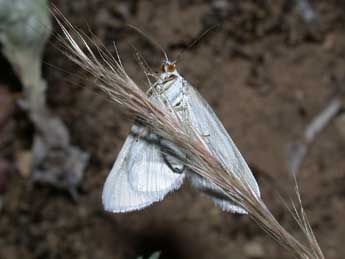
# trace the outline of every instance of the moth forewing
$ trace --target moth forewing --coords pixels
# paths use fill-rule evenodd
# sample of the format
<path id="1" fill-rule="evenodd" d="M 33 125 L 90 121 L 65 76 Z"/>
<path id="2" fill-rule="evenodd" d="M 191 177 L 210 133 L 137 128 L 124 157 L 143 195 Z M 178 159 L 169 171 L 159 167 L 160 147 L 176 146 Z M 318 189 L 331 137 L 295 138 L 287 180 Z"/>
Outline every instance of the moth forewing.
<path id="1" fill-rule="evenodd" d="M 260 197 L 260 193 L 258 185 L 250 169 L 222 124 L 214 112 L 200 94 L 186 81 L 184 83 L 188 85 L 188 90 L 187 94 L 188 100 L 188 109 L 191 126 L 196 130 L 201 137 L 208 148 L 209 152 L 213 155 L 220 161 L 227 171 L 237 177 L 252 191 L 255 196 Z M 214 202 L 224 210 L 239 213 L 246 213 L 246 211 L 234 204 L 226 197 L 220 198 L 222 197 L 222 193 L 221 189 L 209 181 L 201 178 L 189 170 L 188 175 L 192 183 L 197 189 L 201 190 L 210 195 Z M 213 195 L 216 191 L 221 196 L 219 197 Z"/>

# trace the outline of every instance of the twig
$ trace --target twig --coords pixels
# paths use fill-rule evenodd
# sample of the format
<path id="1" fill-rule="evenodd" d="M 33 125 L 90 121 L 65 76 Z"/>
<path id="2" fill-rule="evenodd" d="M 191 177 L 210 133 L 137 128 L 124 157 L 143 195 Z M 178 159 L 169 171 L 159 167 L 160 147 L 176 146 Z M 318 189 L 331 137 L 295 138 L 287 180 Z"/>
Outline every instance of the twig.
<path id="1" fill-rule="evenodd" d="M 297 174 L 311 146 L 314 142 L 316 138 L 331 122 L 333 118 L 337 115 L 340 110 L 342 106 L 342 102 L 340 97 L 336 97 L 330 101 L 327 105 L 311 122 L 307 127 L 304 132 L 304 134 L 301 141 L 289 145 L 288 150 L 288 167 L 291 173 Z"/>

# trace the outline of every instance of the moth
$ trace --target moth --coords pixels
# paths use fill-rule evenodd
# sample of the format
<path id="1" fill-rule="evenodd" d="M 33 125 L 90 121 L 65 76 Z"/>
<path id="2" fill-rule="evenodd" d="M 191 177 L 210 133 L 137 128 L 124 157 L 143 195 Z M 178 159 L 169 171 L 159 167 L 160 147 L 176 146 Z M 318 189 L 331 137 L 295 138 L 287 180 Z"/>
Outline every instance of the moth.
<path id="1" fill-rule="evenodd" d="M 246 214 L 245 210 L 234 204 L 224 195 L 219 187 L 204 178 L 193 172 L 172 156 L 163 151 L 168 145 L 160 137 L 142 126 L 134 124 L 106 180 L 103 190 L 102 199 L 105 210 L 113 212 L 126 212 L 143 209 L 155 202 L 162 200 L 169 192 L 179 189 L 186 177 L 194 187 L 209 195 L 215 204 L 225 211 Z M 153 101 L 158 97 L 163 96 L 174 109 L 182 119 L 183 123 L 189 123 L 203 138 L 208 148 L 220 156 L 228 169 L 236 175 L 244 178 L 259 198 L 260 194 L 258 185 L 250 169 L 215 113 L 201 95 L 177 71 L 175 62 L 165 60 L 161 65 L 161 72 L 157 81 L 153 86 L 154 91 L 150 97 Z M 173 148 L 176 152 L 180 151 Z"/>

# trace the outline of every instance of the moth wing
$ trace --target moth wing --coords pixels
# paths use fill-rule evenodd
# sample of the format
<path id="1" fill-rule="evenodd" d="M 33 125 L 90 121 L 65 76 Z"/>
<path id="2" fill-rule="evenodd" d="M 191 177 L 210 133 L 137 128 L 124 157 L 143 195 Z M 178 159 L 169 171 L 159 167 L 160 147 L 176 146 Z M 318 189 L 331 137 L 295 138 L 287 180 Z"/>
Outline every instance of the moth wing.
<path id="1" fill-rule="evenodd" d="M 164 168 L 167 173 L 166 165 L 157 158 L 157 154 L 160 154 L 159 148 L 153 148 L 151 144 L 147 142 L 140 135 L 145 135 L 145 129 L 134 125 L 121 150 L 104 184 L 102 198 L 105 210 L 115 212 L 126 212 L 141 209 L 163 199 L 166 194 L 174 189 L 178 188 L 182 184 L 183 176 L 177 175 L 176 177 L 180 177 L 177 181 L 174 175 L 174 177 L 170 177 L 160 171 L 155 171 Z M 143 173 L 137 174 L 147 182 L 141 183 L 141 179 L 135 179 L 136 175 L 134 170 L 138 170 Z M 150 161 L 146 160 L 147 154 L 152 152 L 156 154 L 148 155 L 155 159 Z M 153 168 L 146 165 L 151 163 L 158 164 Z M 145 173 L 149 176 L 144 176 Z"/>
<path id="2" fill-rule="evenodd" d="M 220 158 L 227 169 L 246 182 L 258 197 L 260 197 L 260 191 L 257 183 L 250 169 L 239 151 L 217 116 L 212 109 L 200 94 L 191 86 L 188 89 L 189 107 L 188 111 L 192 126 L 196 129 L 198 133 L 204 137 L 205 142 L 210 150 L 212 152 Z M 244 210 L 225 200 L 214 199 L 215 203 L 224 209 L 224 210 L 243 213 Z M 209 181 L 193 181 L 199 183 L 195 185 L 198 189 L 202 184 L 206 188 L 214 187 Z"/>
<path id="3" fill-rule="evenodd" d="M 158 136 L 153 133 L 148 133 L 143 136 L 140 139 L 132 149 L 131 156 L 131 161 L 129 161 L 129 178 L 131 186 L 136 190 L 142 192 L 161 192 L 165 193 L 179 188 L 183 182 L 184 177 L 184 173 L 176 173 L 168 166 L 167 161 L 164 160 L 161 150 L 162 146 L 161 142 Z M 133 134 L 133 127 L 131 131 Z"/>
<path id="4" fill-rule="evenodd" d="M 247 214 L 247 212 L 238 206 L 235 205 L 231 203 L 227 197 L 223 194 L 221 189 L 217 186 L 206 179 L 192 172 L 188 172 L 188 177 L 195 188 L 210 196 L 213 202 L 224 211 L 235 213 L 243 214 Z"/>

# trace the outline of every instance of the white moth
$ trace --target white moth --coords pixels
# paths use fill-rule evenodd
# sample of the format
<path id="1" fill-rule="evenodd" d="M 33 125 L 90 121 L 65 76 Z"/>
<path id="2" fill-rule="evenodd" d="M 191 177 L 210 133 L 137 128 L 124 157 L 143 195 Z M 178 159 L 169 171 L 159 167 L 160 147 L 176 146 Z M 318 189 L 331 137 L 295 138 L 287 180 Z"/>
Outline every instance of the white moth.
<path id="1" fill-rule="evenodd" d="M 226 211 L 241 213 L 247 213 L 243 209 L 233 204 L 224 195 L 219 187 L 186 168 L 170 155 L 163 154 L 162 150 L 167 144 L 155 134 L 140 126 L 134 125 L 121 150 L 105 183 L 103 191 L 103 203 L 105 210 L 113 212 L 127 212 L 141 209 L 163 199 L 168 192 L 178 189 L 182 185 L 184 178 L 188 178 L 196 188 L 208 194 L 217 206 Z M 221 157 L 228 170 L 241 177 L 247 182 L 255 194 L 259 197 L 260 193 L 257 183 L 251 171 L 235 145 L 214 112 L 207 103 L 191 85 L 177 72 L 174 62 L 164 61 L 161 66 L 161 72 L 160 77 L 154 85 L 154 91 L 150 98 L 154 101 L 157 96 L 163 96 L 172 105 L 183 121 L 189 124 L 204 138 L 208 148 Z"/>

